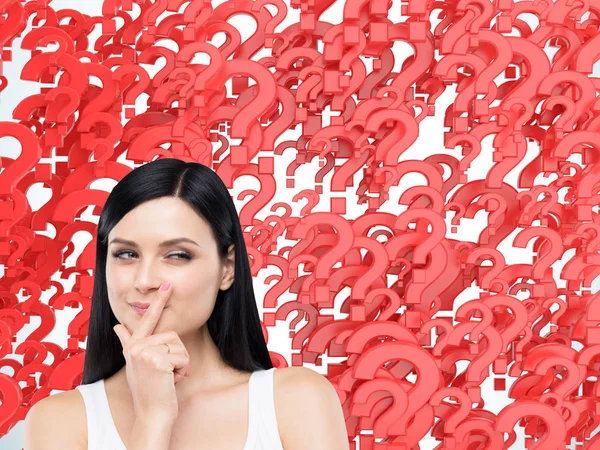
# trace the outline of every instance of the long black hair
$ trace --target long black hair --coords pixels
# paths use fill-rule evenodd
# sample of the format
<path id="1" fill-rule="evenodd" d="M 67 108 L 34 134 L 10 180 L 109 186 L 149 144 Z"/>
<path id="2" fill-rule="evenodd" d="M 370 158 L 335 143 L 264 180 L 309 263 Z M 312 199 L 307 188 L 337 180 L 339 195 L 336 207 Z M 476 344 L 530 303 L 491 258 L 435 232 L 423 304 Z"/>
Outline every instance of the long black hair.
<path id="1" fill-rule="evenodd" d="M 172 197 L 182 199 L 191 207 L 209 224 L 216 242 L 219 255 L 224 263 L 230 245 L 234 243 L 235 251 L 234 281 L 228 290 L 219 290 L 214 309 L 207 322 L 209 333 L 218 348 L 223 361 L 229 366 L 241 371 L 253 372 L 273 367 L 264 337 L 254 294 L 249 262 L 239 218 L 230 193 L 220 177 L 204 164 L 187 162 L 174 158 L 164 158 L 143 164 L 130 172 L 117 183 L 109 195 L 100 215 L 97 231 L 96 264 L 82 384 L 88 384 L 110 377 L 121 369 L 125 364 L 122 346 L 113 328 L 118 322 L 109 304 L 106 280 L 106 263 L 109 232 L 126 214 L 143 202 L 162 197 Z"/>

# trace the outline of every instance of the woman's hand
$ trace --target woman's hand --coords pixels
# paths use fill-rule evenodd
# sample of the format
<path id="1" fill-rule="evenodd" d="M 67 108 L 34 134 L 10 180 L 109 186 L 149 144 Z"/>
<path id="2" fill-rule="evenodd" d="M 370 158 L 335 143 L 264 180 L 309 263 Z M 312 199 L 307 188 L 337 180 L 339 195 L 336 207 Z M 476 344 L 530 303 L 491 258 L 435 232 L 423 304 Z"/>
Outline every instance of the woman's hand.
<path id="1" fill-rule="evenodd" d="M 157 298 L 144 313 L 136 330 L 131 335 L 125 326 L 119 323 L 113 328 L 123 346 L 123 354 L 126 360 L 126 371 L 127 381 L 132 394 L 136 419 L 141 417 L 162 418 L 174 421 L 178 414 L 178 406 L 175 385 L 188 371 L 190 362 L 189 355 L 177 333 L 173 331 L 152 334 L 162 314 L 165 305 L 171 293 L 171 286 L 163 291 L 163 284 L 157 294 Z M 169 346 L 171 352 L 167 354 L 167 347 L 165 343 Z"/>

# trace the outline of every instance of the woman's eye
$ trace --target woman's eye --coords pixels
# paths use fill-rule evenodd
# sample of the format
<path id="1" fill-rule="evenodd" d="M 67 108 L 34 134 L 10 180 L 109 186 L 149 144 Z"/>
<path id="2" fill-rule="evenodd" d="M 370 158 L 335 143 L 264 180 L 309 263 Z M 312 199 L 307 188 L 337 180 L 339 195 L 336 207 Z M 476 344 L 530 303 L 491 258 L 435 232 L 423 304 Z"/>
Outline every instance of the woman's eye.
<path id="1" fill-rule="evenodd" d="M 178 257 L 174 259 L 185 259 L 189 260 L 192 259 L 192 256 L 186 252 L 179 252 L 171 254 L 170 253 L 169 257 L 175 256 Z M 131 254 L 135 255 L 135 253 L 130 251 L 122 251 L 118 252 L 115 252 L 111 253 L 114 258 L 119 259 L 130 259 L 128 258 L 122 258 L 119 256 L 126 254 Z"/>
<path id="2" fill-rule="evenodd" d="M 176 259 L 192 259 L 191 255 L 186 252 L 178 252 L 170 255 L 168 256 L 177 256 L 181 257 Z"/>

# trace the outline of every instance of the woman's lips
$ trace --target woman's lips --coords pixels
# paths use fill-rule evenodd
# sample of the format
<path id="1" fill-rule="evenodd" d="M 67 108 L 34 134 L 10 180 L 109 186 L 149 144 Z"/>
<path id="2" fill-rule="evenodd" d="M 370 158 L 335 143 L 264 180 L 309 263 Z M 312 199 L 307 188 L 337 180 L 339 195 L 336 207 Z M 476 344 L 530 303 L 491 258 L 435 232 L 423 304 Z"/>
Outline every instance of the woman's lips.
<path id="1" fill-rule="evenodd" d="M 143 315 L 146 311 L 148 308 L 149 307 L 143 308 L 138 307 L 131 305 L 130 304 L 131 309 L 136 313 L 140 315 Z M 167 304 L 164 308 L 164 309 L 168 308 L 168 306 Z"/>
<path id="2" fill-rule="evenodd" d="M 140 315 L 143 315 L 146 311 L 149 308 L 141 308 L 131 305 L 130 304 L 131 309 L 135 312 Z"/>

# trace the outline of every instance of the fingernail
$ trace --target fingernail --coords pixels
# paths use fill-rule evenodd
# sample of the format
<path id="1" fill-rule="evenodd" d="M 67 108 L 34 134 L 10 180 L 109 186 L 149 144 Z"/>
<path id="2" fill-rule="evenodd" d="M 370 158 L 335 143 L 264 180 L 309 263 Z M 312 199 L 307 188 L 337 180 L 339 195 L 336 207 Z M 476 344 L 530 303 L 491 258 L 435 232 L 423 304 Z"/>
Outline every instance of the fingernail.
<path id="1" fill-rule="evenodd" d="M 170 285 L 170 281 L 166 281 L 166 282 L 162 284 L 161 289 L 163 291 L 167 291 Z"/>

